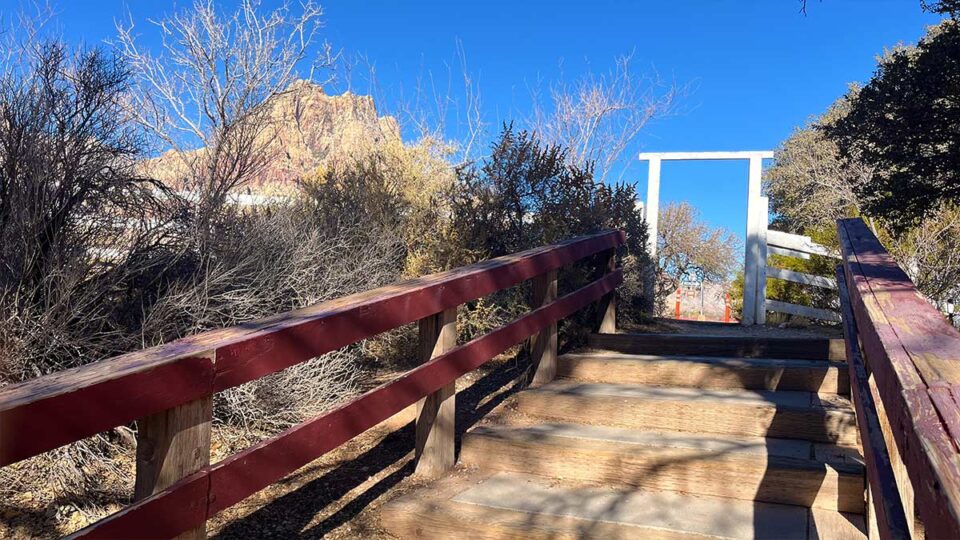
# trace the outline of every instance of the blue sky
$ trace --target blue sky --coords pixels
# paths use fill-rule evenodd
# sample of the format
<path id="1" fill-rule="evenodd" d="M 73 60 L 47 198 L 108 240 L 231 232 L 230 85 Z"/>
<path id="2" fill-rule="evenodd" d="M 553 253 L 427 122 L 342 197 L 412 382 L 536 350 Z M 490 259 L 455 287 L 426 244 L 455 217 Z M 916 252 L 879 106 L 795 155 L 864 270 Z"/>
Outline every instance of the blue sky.
<path id="1" fill-rule="evenodd" d="M 773 149 L 793 128 L 823 110 L 845 90 L 848 82 L 867 80 L 875 68 L 875 56 L 898 42 L 915 42 L 937 18 L 921 11 L 918 0 L 812 0 L 804 17 L 796 0 L 738 0 L 538 2 L 511 0 L 413 2 L 340 0 L 324 2 L 326 25 L 323 37 L 348 57 L 360 54 L 376 67 L 382 110 L 395 113 L 401 95 L 408 97 L 426 73 L 445 81 L 449 66 L 457 66 L 457 43 L 461 44 L 469 69 L 481 92 L 484 119 L 492 137 L 500 123 L 529 113 L 529 88 L 539 80 L 574 79 L 585 71 L 607 72 L 616 56 L 632 53 L 634 67 L 692 87 L 676 113 L 649 126 L 638 141 L 644 151 Z M 745 226 L 746 163 L 665 163 L 660 201 L 689 200 L 712 222 L 742 234 Z M 139 22 L 191 3 L 135 0 L 62 1 L 53 3 L 63 35 L 70 41 L 96 45 L 114 36 L 114 19 L 129 10 Z M 633 156 L 625 179 L 639 182 L 641 194 L 645 191 L 646 169 Z M 9 12 L 23 2 L 7 0 L 1 10 Z M 365 90 L 362 77 L 355 77 L 355 89 Z M 265 7 L 277 2 L 264 0 Z"/>

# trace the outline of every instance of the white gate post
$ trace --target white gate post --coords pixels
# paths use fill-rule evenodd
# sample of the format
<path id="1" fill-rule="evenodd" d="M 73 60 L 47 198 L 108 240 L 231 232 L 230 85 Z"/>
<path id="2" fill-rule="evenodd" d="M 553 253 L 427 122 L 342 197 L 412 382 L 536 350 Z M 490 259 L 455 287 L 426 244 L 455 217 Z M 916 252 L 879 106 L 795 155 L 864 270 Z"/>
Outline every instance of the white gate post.
<path id="1" fill-rule="evenodd" d="M 759 254 L 758 253 L 757 276 L 757 286 L 755 314 L 755 322 L 759 325 L 765 324 L 766 302 L 766 270 L 768 250 L 767 247 L 767 232 L 769 221 L 768 197 L 760 197 L 758 207 L 758 237 L 757 242 Z"/>
<path id="2" fill-rule="evenodd" d="M 645 275 L 644 291 L 649 295 L 652 314 L 656 316 L 656 301 L 655 297 L 656 291 L 656 268 L 658 264 L 657 252 L 659 196 L 661 169 L 661 158 L 652 156 L 649 160 L 647 195 L 644 207 L 645 219 L 648 230 L 648 243 L 647 247 L 651 262 L 655 267 Z"/>
<path id="3" fill-rule="evenodd" d="M 760 213 L 762 158 L 758 155 L 749 157 L 747 221 L 747 230 L 745 246 L 745 258 L 744 279 L 742 324 L 747 325 L 756 324 L 758 318 L 757 313 L 758 273 L 760 266 Z"/>

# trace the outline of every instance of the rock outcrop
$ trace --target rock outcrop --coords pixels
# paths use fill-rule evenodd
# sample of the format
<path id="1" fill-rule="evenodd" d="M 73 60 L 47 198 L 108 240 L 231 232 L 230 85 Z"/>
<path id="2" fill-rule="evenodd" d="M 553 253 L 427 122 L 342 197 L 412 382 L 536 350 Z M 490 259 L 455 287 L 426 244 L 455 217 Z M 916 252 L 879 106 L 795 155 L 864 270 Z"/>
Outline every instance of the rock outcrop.
<path id="1" fill-rule="evenodd" d="M 286 92 L 267 102 L 265 126 L 258 145 L 267 156 L 266 165 L 255 177 L 248 180 L 243 187 L 259 191 L 283 191 L 297 179 L 320 168 L 328 168 L 365 154 L 380 145 L 400 142 L 400 128 L 394 117 L 378 115 L 372 97 L 353 94 L 327 95 L 321 86 L 307 81 L 298 81 Z M 159 157 L 145 162 L 145 172 L 170 185 L 182 185 L 184 167 L 182 159 L 171 150 Z"/>

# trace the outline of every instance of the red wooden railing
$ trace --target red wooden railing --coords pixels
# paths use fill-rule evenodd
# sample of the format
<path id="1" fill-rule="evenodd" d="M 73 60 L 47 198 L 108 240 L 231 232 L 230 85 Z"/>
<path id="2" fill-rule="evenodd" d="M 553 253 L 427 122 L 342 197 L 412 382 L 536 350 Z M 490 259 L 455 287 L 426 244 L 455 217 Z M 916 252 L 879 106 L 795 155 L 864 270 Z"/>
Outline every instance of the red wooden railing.
<path id="1" fill-rule="evenodd" d="M 119 512 L 76 533 L 75 538 L 162 538 L 186 533 L 202 537 L 206 520 L 422 399 L 435 409 L 418 417 L 418 458 L 443 467 L 443 451 L 431 457 L 420 442 L 421 433 L 427 446 L 446 436 L 451 448 L 453 433 L 448 424 L 441 433 L 438 411 L 449 401 L 454 380 L 529 337 L 535 342 L 536 380 L 550 379 L 555 370 L 556 322 L 593 302 L 600 301 L 601 332 L 613 329 L 613 292 L 624 278 L 614 264 L 614 250 L 626 241 L 622 231 L 607 231 L 392 285 L 233 327 L 209 332 L 0 389 L 0 466 L 5 466 L 120 425 L 138 421 L 137 501 Z M 261 377 L 385 331 L 420 320 L 426 363 L 347 403 L 214 464 L 209 464 L 210 397 L 215 393 Z M 448 331 L 458 305 L 533 278 L 537 308 L 509 324 L 458 347 L 440 338 L 442 327 Z M 557 269 L 598 254 L 600 278 L 556 300 Z"/>
<path id="2" fill-rule="evenodd" d="M 838 221 L 843 261 L 838 273 L 851 377 L 851 388 L 864 450 L 872 511 L 881 538 L 960 538 L 960 362 L 960 335 L 922 295 L 860 218 Z"/>

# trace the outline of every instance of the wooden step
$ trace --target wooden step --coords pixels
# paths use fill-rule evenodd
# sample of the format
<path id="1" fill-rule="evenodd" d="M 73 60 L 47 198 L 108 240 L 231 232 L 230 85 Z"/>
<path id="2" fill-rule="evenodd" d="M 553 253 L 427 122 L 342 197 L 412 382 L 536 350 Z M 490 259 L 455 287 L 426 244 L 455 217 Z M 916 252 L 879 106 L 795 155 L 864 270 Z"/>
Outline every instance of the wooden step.
<path id="1" fill-rule="evenodd" d="M 845 361 L 845 345 L 842 339 L 820 338 L 796 338 L 673 334 L 591 334 L 588 339 L 589 347 L 632 354 L 676 355 L 716 356 L 750 358 L 776 358 Z"/>
<path id="2" fill-rule="evenodd" d="M 762 538 L 782 540 L 803 539 L 860 540 L 864 538 L 862 517 L 830 511 L 725 498 L 701 497 L 676 493 L 559 485 L 543 478 L 507 473 L 498 473 L 491 476 L 462 474 L 452 476 L 388 503 L 383 508 L 380 521 L 389 532 L 401 538 L 487 539 L 522 538 L 539 539 L 610 538 L 679 539 L 683 538 L 744 539 Z"/>
<path id="3" fill-rule="evenodd" d="M 558 360 L 558 377 L 587 382 L 632 384 L 723 389 L 787 390 L 847 394 L 849 390 L 847 366 L 843 363 L 814 360 L 716 357 L 704 356 L 661 356 L 619 353 L 610 351 L 594 351 L 562 355 Z"/>
<path id="4" fill-rule="evenodd" d="M 607 427 L 571 424 L 540 424 L 524 427 L 498 426 L 480 426 L 467 433 L 462 442 L 461 463 L 481 469 L 535 474 L 540 476 L 619 486 L 683 492 L 693 494 L 790 504 L 859 513 L 864 511 L 863 467 L 855 450 L 840 456 L 827 445 L 795 440 L 703 435 L 672 432 L 649 432 Z"/>
<path id="5" fill-rule="evenodd" d="M 674 431 L 797 439 L 853 446 L 857 443 L 855 416 L 848 400 L 839 396 L 790 391 L 716 390 L 558 381 L 541 387 L 520 392 L 515 397 L 518 410 L 527 415 L 556 422 L 592 424 L 660 431 Z"/>

